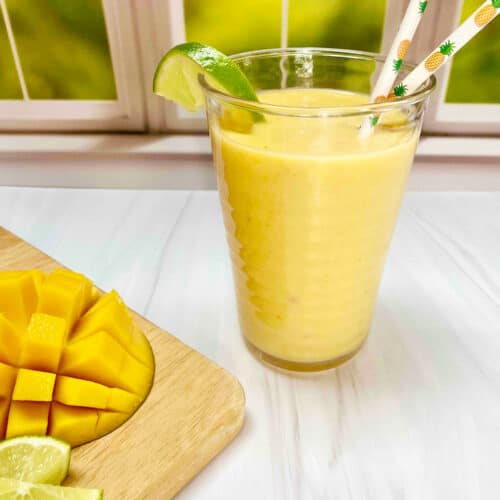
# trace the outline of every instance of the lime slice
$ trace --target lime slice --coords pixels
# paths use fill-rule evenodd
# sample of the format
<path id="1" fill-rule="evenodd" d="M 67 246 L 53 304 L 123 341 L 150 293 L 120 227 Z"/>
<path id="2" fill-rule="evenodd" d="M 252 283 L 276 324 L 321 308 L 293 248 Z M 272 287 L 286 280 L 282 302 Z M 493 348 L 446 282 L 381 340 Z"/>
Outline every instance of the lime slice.
<path id="1" fill-rule="evenodd" d="M 188 42 L 174 47 L 165 54 L 158 65 L 154 76 L 153 87 L 154 93 L 179 104 L 189 111 L 197 111 L 204 107 L 204 97 L 202 88 L 198 80 L 199 74 L 203 75 L 208 83 L 216 89 L 242 99 L 257 101 L 257 96 L 250 82 L 245 75 L 233 61 L 215 48 L 196 42 Z"/>
<path id="2" fill-rule="evenodd" d="M 0 499 L 11 500 L 23 499 L 44 500 L 60 499 L 75 500 L 99 500 L 103 498 L 103 494 L 102 490 L 96 489 L 88 489 L 58 486 L 42 484 L 35 484 L 14 479 L 8 478 L 0 478 Z"/>
<path id="3" fill-rule="evenodd" d="M 69 469 L 71 448 L 69 444 L 54 438 L 46 436 L 27 436 L 13 438 L 0 442 L 0 477 L 16 479 L 25 481 L 58 485 L 66 478 Z"/>

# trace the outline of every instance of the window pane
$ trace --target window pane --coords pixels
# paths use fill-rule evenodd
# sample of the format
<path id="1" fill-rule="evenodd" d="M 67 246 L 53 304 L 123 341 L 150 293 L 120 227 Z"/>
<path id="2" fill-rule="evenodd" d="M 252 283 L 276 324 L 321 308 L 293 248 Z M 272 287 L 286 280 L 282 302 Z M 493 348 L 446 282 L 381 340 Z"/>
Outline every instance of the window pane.
<path id="1" fill-rule="evenodd" d="M 386 4 L 385 0 L 378 0 L 374 2 L 355 2 L 351 0 L 289 0 L 289 46 L 309 46 L 357 49 L 378 52 L 381 46 L 382 34 Z"/>
<path id="2" fill-rule="evenodd" d="M 281 13 L 281 0 L 184 0 L 184 10 L 186 34 L 187 41 L 197 41 L 207 43 L 228 54 L 263 48 L 279 47 L 280 43 Z"/>
<path id="3" fill-rule="evenodd" d="M 14 62 L 11 51 L 3 16 L 0 13 L 0 54 L 2 55 L 0 58 L 0 99 L 22 99 L 22 93 L 16 71 Z"/>
<path id="4" fill-rule="evenodd" d="M 494 21 L 487 26 L 453 58 L 446 98 L 446 102 L 453 103 L 500 103 L 500 25 L 498 21 Z M 480 0 L 464 0 L 461 22 L 480 6 Z"/>
<path id="5" fill-rule="evenodd" d="M 7 5 L 30 98 L 36 99 L 116 99 L 116 92 L 101 0 L 7 0 Z"/>

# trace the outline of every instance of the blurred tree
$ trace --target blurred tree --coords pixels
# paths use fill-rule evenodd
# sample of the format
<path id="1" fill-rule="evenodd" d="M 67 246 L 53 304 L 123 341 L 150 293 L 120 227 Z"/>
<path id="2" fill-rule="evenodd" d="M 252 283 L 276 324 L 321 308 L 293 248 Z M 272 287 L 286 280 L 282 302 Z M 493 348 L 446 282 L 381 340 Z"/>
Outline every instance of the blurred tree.
<path id="1" fill-rule="evenodd" d="M 280 47 L 281 16 L 281 0 L 240 0 L 236 9 L 233 0 L 184 0 L 187 39 L 199 41 L 210 44 L 229 54 L 253 49 Z M 347 48 L 378 51 L 380 47 L 385 9 L 385 0 L 374 2 L 368 6 L 362 2 L 358 4 L 345 0 L 289 0 L 289 46 L 311 46 Z"/>
<path id="2" fill-rule="evenodd" d="M 186 37 L 188 41 L 198 41 L 211 45 L 228 54 L 264 48 L 279 47 L 280 43 L 281 11 L 281 0 L 240 0 L 236 3 L 232 0 L 184 0 L 184 6 L 186 29 Z"/>
<path id="3" fill-rule="evenodd" d="M 500 20 L 497 18 L 485 28 L 453 58 L 446 97 L 446 102 L 453 103 L 500 103 Z M 462 21 L 478 8 L 483 0 L 464 0 L 462 15 Z"/>
<path id="4" fill-rule="evenodd" d="M 13 0 L 7 0 L 7 5 L 30 98 L 35 99 L 116 99 L 116 91 L 101 0 Z M 0 94 L 11 93 L 13 82 L 3 77 L 0 81 Z"/>
<path id="5" fill-rule="evenodd" d="M 31 99 L 116 99 L 116 91 L 101 0 L 7 0 L 8 7 Z M 280 46 L 281 0 L 240 0 L 237 4 L 232 0 L 184 0 L 187 39 L 206 42 L 228 53 Z M 289 0 L 289 46 L 322 46 L 379 51 L 385 7 L 385 0 L 370 3 L 345 0 Z M 447 97 L 447 102 L 500 102 L 499 80 L 500 74 L 500 23 L 494 21 L 453 59 Z M 0 95 L 0 99 L 13 99 L 22 97 L 3 22 L 0 18 Z M 462 18 L 467 17 L 480 4 L 482 0 L 464 0 Z"/>
<path id="6" fill-rule="evenodd" d="M 15 67 L 14 61 L 12 55 L 3 18 L 0 15 L 0 53 L 3 57 L 0 57 L 0 99 L 22 99 L 22 93 Z"/>
<path id="7" fill-rule="evenodd" d="M 341 0 L 316 0 L 312 2 L 308 0 L 289 0 L 289 46 L 308 46 L 355 49 L 377 52 L 380 50 L 385 10 L 385 0 L 370 3 Z"/>

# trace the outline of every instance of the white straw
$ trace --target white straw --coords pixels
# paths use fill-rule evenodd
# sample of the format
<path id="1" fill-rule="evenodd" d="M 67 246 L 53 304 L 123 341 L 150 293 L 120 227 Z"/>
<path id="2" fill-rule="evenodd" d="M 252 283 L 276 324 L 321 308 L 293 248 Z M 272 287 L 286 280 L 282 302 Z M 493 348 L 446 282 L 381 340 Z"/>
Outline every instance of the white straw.
<path id="1" fill-rule="evenodd" d="M 402 89 L 402 95 L 414 92 L 434 73 L 444 65 L 454 55 L 462 48 L 478 33 L 500 13 L 500 0 L 487 0 L 451 34 L 438 46 L 404 79 L 399 87 Z"/>
<path id="2" fill-rule="evenodd" d="M 381 102 L 386 100 L 392 89 L 409 47 L 426 9 L 428 5 L 428 1 L 416 0 L 411 0 L 408 6 L 407 10 L 387 56 L 386 61 L 382 68 L 371 94 L 370 102 Z M 378 120 L 377 116 L 371 115 L 362 122 L 359 134 L 361 138 L 365 138 L 371 135 L 374 126 Z"/>

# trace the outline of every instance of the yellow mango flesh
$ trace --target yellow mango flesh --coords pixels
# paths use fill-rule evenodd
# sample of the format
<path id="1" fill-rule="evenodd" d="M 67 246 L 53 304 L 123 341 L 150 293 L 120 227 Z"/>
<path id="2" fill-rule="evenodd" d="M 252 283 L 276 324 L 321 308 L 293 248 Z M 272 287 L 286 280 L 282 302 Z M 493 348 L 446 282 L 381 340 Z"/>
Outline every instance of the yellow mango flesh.
<path id="1" fill-rule="evenodd" d="M 61 403 L 72 406 L 96 408 L 101 409 L 106 409 L 107 402 L 109 395 L 111 389 L 105 386 L 92 381 L 63 376 L 58 376 L 56 389 L 54 395 L 54 400 Z"/>
<path id="2" fill-rule="evenodd" d="M 46 402 L 11 401 L 6 429 L 5 438 L 8 438 L 25 435 L 45 435 L 47 430 L 49 414 L 51 404 Z"/>
<path id="3" fill-rule="evenodd" d="M 75 341 L 102 330 L 106 331 L 112 337 L 132 356 L 142 363 L 150 364 L 150 350 L 145 348 L 144 342 L 145 338 L 137 328 L 130 313 L 117 293 L 113 291 L 101 298 L 79 321 L 74 330 L 72 337 Z"/>
<path id="4" fill-rule="evenodd" d="M 4 314 L 0 313 L 0 362 L 8 363 L 15 366 L 18 362 L 19 356 L 21 352 L 22 345 L 24 338 L 22 332 L 14 323 L 10 322 Z"/>
<path id="5" fill-rule="evenodd" d="M 0 362 L 0 381 L 1 379 L 0 388 L 0 399 L 5 398 L 7 399 L 10 398 L 16 381 L 17 373 L 17 369 L 14 367 Z"/>
<path id="6" fill-rule="evenodd" d="M 66 331 L 67 325 L 65 320 L 51 315 L 39 313 L 34 313 L 31 318 L 24 341 L 24 345 L 19 360 L 19 366 L 26 367 L 37 370 L 44 370 L 53 372 L 57 371 L 66 336 Z"/>
<path id="7" fill-rule="evenodd" d="M 55 373 L 39 371 L 21 368 L 18 371 L 12 396 L 13 401 L 52 402 L 52 399 L 56 377 Z"/>
<path id="8" fill-rule="evenodd" d="M 74 341 L 70 341 L 61 361 L 60 372 L 65 375 L 86 379 L 92 379 L 97 382 L 112 387 L 117 387 L 138 394 L 144 393 L 149 387 L 153 371 L 153 362 L 145 366 L 126 351 L 120 343 L 104 331 L 99 331 Z"/>
<path id="9" fill-rule="evenodd" d="M 0 311 L 6 316 L 8 320 L 20 327 L 25 327 L 29 322 L 31 314 L 36 308 L 38 297 L 34 278 L 32 271 L 18 271 L 14 272 L 8 272 L 0 273 Z"/>
<path id="10" fill-rule="evenodd" d="M 127 414 L 116 412 L 109 412 L 103 411 L 98 413 L 98 419 L 96 427 L 99 432 L 103 434 L 107 434 L 110 430 L 119 426 L 127 420 Z"/>
<path id="11" fill-rule="evenodd" d="M 25 434 L 49 434 L 64 440 L 75 446 L 102 436 L 123 423 L 140 405 L 151 388 L 154 372 L 154 358 L 149 344 L 116 291 L 103 295 L 85 276 L 59 268 L 47 276 L 39 270 L 7 272 L 0 272 L 0 439 Z"/>
<path id="12" fill-rule="evenodd" d="M 87 310 L 91 302 L 92 286 L 91 282 L 81 275 L 62 269 L 58 269 L 48 276 L 43 282 L 41 286 L 37 311 L 61 318 L 65 319 L 68 331 L 70 331 L 83 312 Z"/>
<path id="13" fill-rule="evenodd" d="M 7 424 L 10 405 L 10 399 L 16 380 L 17 372 L 17 368 L 1 363 L 0 361 L 0 432 L 0 436 L 4 436 Z"/>
<path id="14" fill-rule="evenodd" d="M 52 403 L 51 421 L 49 431 L 50 435 L 63 440 L 74 446 L 94 439 L 98 436 L 97 431 L 98 412 L 94 409 L 67 406 L 56 403 Z"/>

